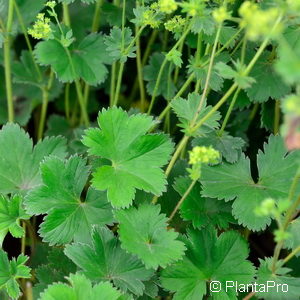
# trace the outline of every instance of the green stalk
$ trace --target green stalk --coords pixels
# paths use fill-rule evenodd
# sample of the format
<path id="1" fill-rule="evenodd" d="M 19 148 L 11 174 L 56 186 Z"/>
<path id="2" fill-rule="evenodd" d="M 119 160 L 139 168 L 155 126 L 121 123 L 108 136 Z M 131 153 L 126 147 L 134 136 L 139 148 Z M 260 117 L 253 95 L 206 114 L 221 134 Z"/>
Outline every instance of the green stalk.
<path id="1" fill-rule="evenodd" d="M 294 249 L 288 256 L 283 259 L 283 263 L 285 264 L 297 254 L 300 252 L 300 245 Z"/>
<path id="2" fill-rule="evenodd" d="M 23 34 L 25 38 L 26 44 L 30 54 L 31 54 L 32 61 L 39 79 L 39 81 L 42 81 L 42 75 L 39 67 L 38 64 L 37 64 L 33 54 L 33 49 L 28 35 L 27 30 L 24 23 L 23 18 L 21 14 L 18 6 L 16 2 L 16 0 L 12 0 L 13 2 L 15 11 Z"/>
<path id="3" fill-rule="evenodd" d="M 235 93 L 233 97 L 227 112 L 225 117 L 221 128 L 219 132 L 219 136 L 222 136 L 224 132 L 226 126 L 228 122 L 229 118 L 231 114 L 237 99 L 239 93 L 241 89 L 239 88 L 238 88 Z"/>
<path id="4" fill-rule="evenodd" d="M 209 65 L 205 83 L 204 88 L 197 110 L 191 123 L 191 128 L 197 120 L 201 111 L 203 105 L 207 95 L 208 91 L 209 84 L 212 71 L 212 69 L 214 61 L 217 48 L 217 44 L 218 44 L 221 31 L 222 27 L 222 22 L 218 27 L 218 28 L 215 39 L 213 48 Z"/>
<path id="5" fill-rule="evenodd" d="M 136 49 L 137 47 L 136 54 L 136 60 L 138 75 L 138 79 L 141 101 L 141 110 L 143 113 L 145 109 L 146 97 L 145 87 L 143 79 L 143 69 L 141 53 L 140 40 L 140 38 L 137 38 L 136 41 Z M 139 30 L 138 26 L 135 26 L 135 31 L 137 36 Z M 137 8 L 139 5 L 139 1 L 137 0 L 136 3 Z"/>
<path id="6" fill-rule="evenodd" d="M 154 104 L 159 86 L 164 69 L 167 63 L 168 62 L 166 56 L 160 68 L 156 82 L 154 88 L 151 100 L 147 114 L 150 115 Z M 180 44 L 186 37 L 187 35 L 190 31 L 191 25 L 189 25 L 187 29 L 169 52 L 169 53 L 172 51 L 177 49 L 177 48 Z"/>
<path id="7" fill-rule="evenodd" d="M 54 77 L 54 73 L 51 71 L 47 86 L 44 86 L 42 89 L 42 96 L 43 94 L 42 101 L 43 99 L 42 105 L 40 118 L 39 122 L 38 133 L 38 137 L 37 135 L 38 140 L 42 139 L 44 130 L 46 117 L 47 113 L 48 104 L 49 96 L 49 92 L 52 86 Z"/>
<path id="8" fill-rule="evenodd" d="M 68 27 L 71 27 L 71 22 L 69 10 L 68 4 L 64 3 L 62 4 L 63 6 L 63 20 L 64 24 Z"/>
<path id="9" fill-rule="evenodd" d="M 6 27 L 6 35 L 3 47 L 4 49 L 4 63 L 5 75 L 6 93 L 7 99 L 8 117 L 8 121 L 10 122 L 14 122 L 14 112 L 13 95 L 12 86 L 11 65 L 10 47 L 11 43 L 11 36 L 10 38 L 13 23 L 13 19 L 14 5 L 13 1 L 9 1 L 8 11 L 8 15 Z"/>
<path id="10" fill-rule="evenodd" d="M 118 72 L 118 76 L 116 88 L 115 92 L 114 97 L 113 105 L 117 105 L 118 103 L 121 85 L 124 68 L 125 62 L 120 62 L 120 66 Z M 125 33 L 126 11 L 126 0 L 123 0 L 122 13 L 122 35 L 121 48 L 121 52 L 123 55 L 125 48 Z"/>
<path id="11" fill-rule="evenodd" d="M 116 76 L 116 72 L 117 62 L 114 62 L 112 65 L 111 74 L 110 91 L 110 107 L 112 107 L 114 102 L 115 92 Z"/>
<path id="12" fill-rule="evenodd" d="M 69 103 L 70 87 L 70 83 L 66 83 L 65 88 L 65 98 L 64 96 L 65 104 L 65 111 L 66 117 L 69 122 L 70 118 L 70 107 Z"/>
<path id="13" fill-rule="evenodd" d="M 278 134 L 279 133 L 280 119 L 280 101 L 278 100 L 276 100 L 275 103 L 274 121 L 274 135 Z"/>
<path id="14" fill-rule="evenodd" d="M 92 25 L 92 32 L 97 32 L 99 28 L 100 22 L 100 16 L 101 8 L 104 2 L 104 0 L 99 0 L 96 2 L 94 15 Z"/>
<path id="15" fill-rule="evenodd" d="M 173 218 L 176 214 L 178 210 L 181 206 L 184 201 L 190 193 L 197 181 L 198 180 L 193 180 L 186 191 L 185 192 L 181 198 L 172 212 L 168 220 L 168 223 L 170 223 Z"/>

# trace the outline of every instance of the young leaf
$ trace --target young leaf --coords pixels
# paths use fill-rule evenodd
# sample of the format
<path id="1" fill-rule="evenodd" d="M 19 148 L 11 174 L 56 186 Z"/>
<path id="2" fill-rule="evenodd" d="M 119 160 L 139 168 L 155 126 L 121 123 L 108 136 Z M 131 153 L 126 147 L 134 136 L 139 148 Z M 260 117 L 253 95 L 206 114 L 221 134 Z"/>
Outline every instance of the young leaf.
<path id="1" fill-rule="evenodd" d="M 196 184 L 191 191 L 185 200 L 180 208 L 180 213 L 183 219 L 188 221 L 192 221 L 193 227 L 198 228 L 205 227 L 210 224 L 216 225 L 220 228 L 227 228 L 229 225 L 229 223 L 234 223 L 234 220 L 232 216 L 232 209 L 230 204 L 214 199 L 205 198 L 200 195 L 201 189 L 200 183 L 196 183 Z M 192 181 L 187 177 L 178 177 L 174 184 L 174 189 L 182 196 L 188 188 Z"/>
<path id="2" fill-rule="evenodd" d="M 160 266 L 164 267 L 171 263 L 180 259 L 184 252 L 185 248 L 183 243 L 177 240 L 178 234 L 172 230 L 167 230 L 167 219 L 164 214 L 160 214 L 160 205 L 142 204 L 137 209 L 133 207 L 126 210 L 120 210 L 115 213 L 117 221 L 120 223 L 119 228 L 120 239 L 122 244 L 122 247 L 131 253 L 136 254 L 144 263 L 147 268 L 156 268 Z"/>
<path id="3" fill-rule="evenodd" d="M 179 97 L 175 99 L 171 102 L 171 106 L 180 121 L 179 127 L 183 128 L 183 132 L 188 134 L 191 121 L 192 121 L 197 110 L 201 97 L 201 95 L 194 93 L 190 93 L 187 100 Z M 197 130 L 196 135 L 201 135 L 206 134 L 220 127 L 218 121 L 220 120 L 221 116 L 219 112 L 216 112 Z M 211 110 L 212 106 L 206 106 L 206 102 L 205 102 L 197 120 L 198 121 L 203 117 Z"/>
<path id="4" fill-rule="evenodd" d="M 15 195 L 12 199 L 9 200 L 5 197 L 0 195 L 0 232 L 7 232 L 9 231 L 12 236 L 18 238 L 22 237 L 24 234 L 24 230 L 19 224 L 21 219 L 25 220 L 30 218 L 30 216 L 26 214 L 22 206 L 22 199 L 19 195 Z M 2 243 L 1 238 L 0 240 L 0 246 Z"/>
<path id="5" fill-rule="evenodd" d="M 41 294 L 40 300 L 59 300 L 63 299 L 70 300 L 82 300 L 89 299 L 106 300 L 108 299 L 113 300 L 117 300 L 122 294 L 116 289 L 108 282 L 102 282 L 92 286 L 91 281 L 87 279 L 84 275 L 78 274 L 71 274 L 68 279 L 71 285 L 71 286 L 67 285 L 63 283 L 57 283 L 50 286 Z"/>
<path id="6" fill-rule="evenodd" d="M 122 33 L 121 29 L 117 27 L 113 27 L 110 32 L 110 35 L 105 37 L 105 41 L 104 42 L 107 47 L 106 49 L 108 54 L 112 57 L 114 61 L 119 60 L 122 62 L 126 62 L 128 57 L 133 58 L 137 56 L 134 52 L 136 49 L 136 47 L 131 47 L 128 53 L 122 53 L 122 49 L 124 50 L 125 49 L 130 45 L 133 39 L 131 29 L 126 27 L 124 31 L 124 42 L 123 49 L 122 46 Z"/>
<path id="7" fill-rule="evenodd" d="M 34 215 L 47 214 L 40 228 L 39 232 L 43 239 L 52 245 L 68 243 L 73 240 L 86 241 L 92 225 L 97 224 L 101 225 L 113 223 L 111 207 L 106 198 L 105 194 L 89 188 L 85 201 L 81 199 L 81 195 L 89 175 L 89 168 L 86 164 L 86 160 L 77 156 L 73 156 L 65 162 L 57 158 L 50 158 L 41 164 L 41 169 L 43 184 L 30 192 L 25 199 L 25 204 L 27 212 Z"/>
<path id="8" fill-rule="evenodd" d="M 193 146 L 208 146 L 206 147 L 212 146 L 212 147 L 220 152 L 227 162 L 232 163 L 236 162 L 240 156 L 242 152 L 242 148 L 245 144 L 245 143 L 242 138 L 237 137 L 233 137 L 229 135 L 225 132 L 221 135 L 220 135 L 215 131 L 213 131 L 202 137 L 195 138 L 193 142 Z"/>
<path id="9" fill-rule="evenodd" d="M 187 237 L 183 239 L 187 247 L 187 251 L 182 261 L 180 261 L 168 267 L 162 271 L 161 278 L 162 286 L 167 289 L 175 293 L 174 300 L 185 300 L 183 299 L 195 300 L 202 299 L 202 297 L 208 293 L 206 285 L 211 281 L 218 281 L 225 286 L 225 281 L 237 281 L 241 284 L 251 283 L 255 270 L 253 266 L 247 259 L 249 252 L 247 244 L 238 233 L 231 231 L 223 233 L 217 238 L 216 233 L 212 228 L 199 231 L 193 230 L 189 230 Z M 235 295 L 235 289 L 229 290 L 222 289 L 218 294 L 218 299 L 237 299 Z"/>
<path id="10" fill-rule="evenodd" d="M 128 290 L 137 295 L 142 295 L 145 287 L 143 282 L 151 278 L 153 271 L 145 269 L 141 261 L 134 256 L 121 249 L 119 242 L 107 228 L 101 228 L 96 226 L 93 230 L 92 237 L 92 243 L 91 245 L 80 243 L 76 243 L 66 246 L 65 250 L 65 254 L 79 266 L 83 270 L 83 274 L 93 281 L 112 281 L 115 286 L 121 289 L 125 292 Z"/>
<path id="11" fill-rule="evenodd" d="M 41 181 L 39 169 L 39 164 L 46 156 L 53 155 L 63 158 L 66 156 L 66 140 L 61 137 L 54 137 L 46 138 L 42 141 L 40 141 L 33 149 L 33 142 L 25 132 L 25 131 L 15 124 L 6 124 L 0 131 L 0 192 L 4 194 L 22 192 L 20 193 L 25 194 L 31 189 L 41 184 Z"/>
<path id="12" fill-rule="evenodd" d="M 99 49 L 104 49 L 104 44 L 103 35 L 92 33 L 83 39 L 80 44 L 74 47 L 72 45 L 70 50 L 71 54 L 71 63 L 65 48 L 59 41 L 53 39 L 39 42 L 36 46 L 34 53 L 39 64 L 46 66 L 50 65 L 60 81 L 65 82 L 71 82 L 77 79 L 82 79 L 91 85 L 97 85 L 105 81 L 108 71 L 104 64 L 107 63 L 107 54 L 103 51 L 99 51 Z M 73 71 L 72 65 L 75 67 Z"/>
<path id="13" fill-rule="evenodd" d="M 10 262 L 8 259 L 7 253 L 0 248 L 0 289 L 5 288 L 9 296 L 14 299 L 18 299 L 21 293 L 20 292 L 19 285 L 16 279 L 23 278 L 31 278 L 30 272 L 30 268 L 24 265 L 28 259 L 28 257 L 23 255 L 19 255 L 17 259 L 13 258 Z"/>
<path id="14" fill-rule="evenodd" d="M 166 164 L 172 151 L 172 144 L 168 136 L 161 134 L 145 134 L 154 124 L 152 117 L 140 114 L 129 116 L 126 112 L 121 109 L 115 107 L 108 110 L 104 110 L 99 114 L 98 121 L 100 129 L 88 129 L 83 139 L 83 143 L 88 147 L 90 155 L 96 155 L 110 160 L 112 165 L 106 165 L 99 168 L 93 173 L 93 186 L 100 190 L 108 190 L 107 195 L 113 206 L 118 207 L 128 207 L 132 202 L 136 188 L 159 196 L 165 189 L 166 179 L 161 167 Z"/>
<path id="15" fill-rule="evenodd" d="M 233 206 L 233 214 L 241 224 L 252 230 L 260 230 L 266 227 L 270 222 L 270 218 L 258 216 L 254 213 L 255 208 L 260 205 L 263 200 L 270 197 L 277 199 L 287 197 L 292 180 L 297 170 L 297 158 L 295 152 L 287 155 L 287 151 L 282 138 L 278 136 L 270 136 L 269 143 L 264 145 L 264 152 L 259 151 L 257 159 L 259 178 L 256 183 L 252 178 L 250 168 L 250 160 L 242 156 L 235 165 L 224 163 L 217 166 L 203 166 L 202 171 L 201 181 L 203 188 L 202 196 L 220 199 L 225 199 L 225 201 L 234 200 Z"/>
<path id="16" fill-rule="evenodd" d="M 158 53 L 154 53 L 150 58 L 149 65 L 145 66 L 144 71 L 144 78 L 147 82 L 147 91 L 151 96 L 153 93 L 161 66 L 165 58 L 164 54 Z M 156 96 L 162 95 L 165 99 L 167 99 L 174 97 L 176 91 L 176 87 L 173 82 L 174 81 L 169 82 L 168 77 L 169 79 L 169 72 L 172 72 L 174 68 L 173 64 L 171 67 L 167 66 L 163 70 L 160 82 L 157 89 Z"/>
<path id="17" fill-rule="evenodd" d="M 273 274 L 272 270 L 272 266 L 273 258 L 267 258 L 264 260 L 260 260 L 260 266 L 257 272 L 257 283 L 262 286 L 258 291 L 257 295 L 260 299 L 273 300 L 299 300 L 300 279 L 290 276 L 291 269 L 280 266 L 281 261 L 278 262 L 275 274 Z M 269 287 L 268 290 L 262 287 L 275 285 L 273 287 Z M 287 290 L 287 292 L 283 292 L 282 289 Z"/>

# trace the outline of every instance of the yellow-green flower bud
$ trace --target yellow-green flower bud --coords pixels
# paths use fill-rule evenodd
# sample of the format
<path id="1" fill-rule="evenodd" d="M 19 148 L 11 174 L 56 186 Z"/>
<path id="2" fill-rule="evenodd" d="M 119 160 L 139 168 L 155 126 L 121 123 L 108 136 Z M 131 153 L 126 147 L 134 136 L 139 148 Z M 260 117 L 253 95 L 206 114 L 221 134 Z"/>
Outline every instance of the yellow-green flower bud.
<path id="1" fill-rule="evenodd" d="M 166 29 L 167 30 L 174 33 L 181 33 L 184 29 L 186 23 L 186 19 L 185 19 L 180 16 L 174 16 L 173 18 L 168 21 L 164 24 Z"/>
<path id="2" fill-rule="evenodd" d="M 45 16 L 42 12 L 37 15 L 37 19 L 33 26 L 33 27 L 28 30 L 28 34 L 30 34 L 33 38 L 38 39 L 48 39 L 51 35 L 52 31 L 50 25 L 50 20 L 49 18 L 45 18 Z"/>

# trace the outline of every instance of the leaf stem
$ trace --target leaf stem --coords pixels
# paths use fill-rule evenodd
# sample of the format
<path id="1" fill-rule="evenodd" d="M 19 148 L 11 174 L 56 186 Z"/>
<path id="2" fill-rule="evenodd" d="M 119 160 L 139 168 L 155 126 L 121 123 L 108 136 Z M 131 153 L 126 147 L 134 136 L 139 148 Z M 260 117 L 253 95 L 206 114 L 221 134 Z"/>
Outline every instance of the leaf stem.
<path id="1" fill-rule="evenodd" d="M 48 84 L 42 88 L 42 105 L 40 118 L 39 122 L 38 133 L 37 139 L 40 140 L 42 139 L 44 130 L 46 117 L 47 113 L 48 104 L 49 96 L 49 92 L 52 86 L 54 77 L 54 74 L 51 70 L 50 76 L 48 82 Z"/>
<path id="2" fill-rule="evenodd" d="M 283 259 L 283 263 L 285 264 L 297 254 L 300 252 L 300 245 L 294 249 L 290 254 Z"/>
<path id="3" fill-rule="evenodd" d="M 274 135 L 277 135 L 279 133 L 280 117 L 280 102 L 279 100 L 275 100 L 275 104 L 274 119 Z"/>
<path id="4" fill-rule="evenodd" d="M 10 122 L 14 122 L 14 112 L 13 95 L 12 86 L 11 65 L 11 57 L 10 53 L 11 37 L 11 33 L 13 22 L 14 3 L 13 1 L 9 1 L 8 8 L 8 15 L 6 27 L 6 34 L 3 47 L 4 49 L 4 65 L 5 73 L 6 93 L 7 99 L 8 117 L 8 121 Z"/>
<path id="5" fill-rule="evenodd" d="M 168 61 L 166 57 L 165 57 L 163 62 L 160 68 L 156 82 L 154 88 L 152 95 L 152 96 L 147 114 L 150 115 L 154 104 L 159 86 L 163 73 L 165 67 Z M 168 53 L 169 53 L 176 49 L 185 38 L 190 31 L 191 27 L 191 25 L 190 24 L 184 33 L 183 33 L 181 37 L 172 48 Z"/>
<path id="6" fill-rule="evenodd" d="M 172 212 L 169 218 L 168 223 L 170 223 L 173 218 L 182 204 L 190 193 L 197 181 L 198 180 L 193 180 L 186 191 L 185 192 L 181 198 Z"/>
<path id="7" fill-rule="evenodd" d="M 91 31 L 93 32 L 97 32 L 99 28 L 100 22 L 100 16 L 101 8 L 104 2 L 104 0 L 99 0 L 96 2 L 94 15 L 92 25 Z"/>
<path id="8" fill-rule="evenodd" d="M 63 6 L 63 20 L 64 24 L 68 27 L 71 27 L 71 22 L 69 10 L 68 4 L 63 2 L 62 4 Z"/>
<path id="9" fill-rule="evenodd" d="M 235 93 L 233 97 L 227 112 L 223 122 L 221 128 L 219 132 L 219 136 L 222 136 L 226 127 L 227 124 L 230 116 L 231 114 L 237 99 L 239 93 L 241 89 L 239 88 L 238 88 Z"/>

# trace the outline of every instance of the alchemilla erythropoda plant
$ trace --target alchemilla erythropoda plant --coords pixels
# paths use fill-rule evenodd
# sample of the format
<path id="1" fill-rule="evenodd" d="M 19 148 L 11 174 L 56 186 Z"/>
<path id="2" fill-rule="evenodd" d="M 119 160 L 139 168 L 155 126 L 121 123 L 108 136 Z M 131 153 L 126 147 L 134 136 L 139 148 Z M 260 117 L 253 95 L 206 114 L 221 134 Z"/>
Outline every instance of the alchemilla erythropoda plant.
<path id="1" fill-rule="evenodd" d="M 300 300 L 300 0 L 265 0 L 257 1 L 227 0 L 62 0 L 0 0 L 0 125 L 0 300 L 18 299 L 35 300 L 130 300 L 135 299 L 216 300 L 255 299 L 278 300 Z"/>

